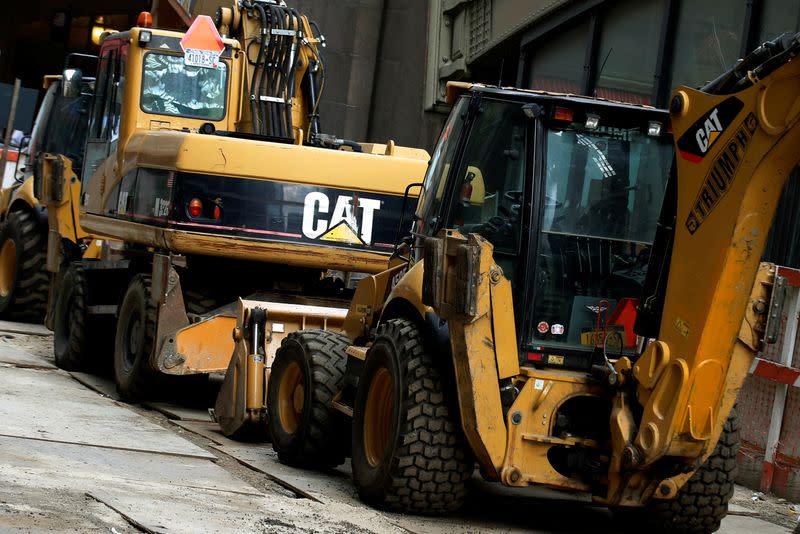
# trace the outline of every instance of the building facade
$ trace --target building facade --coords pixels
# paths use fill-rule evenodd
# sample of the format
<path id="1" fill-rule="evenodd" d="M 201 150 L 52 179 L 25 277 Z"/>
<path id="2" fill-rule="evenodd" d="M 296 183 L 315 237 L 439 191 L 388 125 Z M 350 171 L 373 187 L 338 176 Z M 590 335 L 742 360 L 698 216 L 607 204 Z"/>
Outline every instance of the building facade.
<path id="1" fill-rule="evenodd" d="M 431 0 L 425 104 L 427 110 L 442 109 L 445 83 L 451 80 L 464 80 L 594 96 L 665 107 L 672 89 L 679 85 L 698 87 L 715 77 L 761 43 L 782 33 L 800 31 L 800 0 L 711 0 L 700 2 L 675 0 Z M 800 209 L 800 177 L 796 171 L 787 183 L 764 258 L 790 267 L 800 267 L 800 235 L 796 231 Z"/>

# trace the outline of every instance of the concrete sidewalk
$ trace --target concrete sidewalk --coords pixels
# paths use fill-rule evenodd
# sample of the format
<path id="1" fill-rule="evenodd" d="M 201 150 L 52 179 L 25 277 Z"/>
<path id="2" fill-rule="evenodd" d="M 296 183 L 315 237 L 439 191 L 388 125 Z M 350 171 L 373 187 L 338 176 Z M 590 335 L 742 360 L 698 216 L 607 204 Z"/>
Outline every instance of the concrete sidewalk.
<path id="1" fill-rule="evenodd" d="M 177 434 L 172 428 L 160 426 L 128 407 L 88 389 L 44 360 L 4 344 L 0 344 L 0 532 L 90 532 L 337 532 L 367 530 L 368 525 L 326 516 L 277 485 L 256 488 L 216 464 L 217 456 Z M 391 524 L 378 522 L 375 527 L 396 530 Z"/>

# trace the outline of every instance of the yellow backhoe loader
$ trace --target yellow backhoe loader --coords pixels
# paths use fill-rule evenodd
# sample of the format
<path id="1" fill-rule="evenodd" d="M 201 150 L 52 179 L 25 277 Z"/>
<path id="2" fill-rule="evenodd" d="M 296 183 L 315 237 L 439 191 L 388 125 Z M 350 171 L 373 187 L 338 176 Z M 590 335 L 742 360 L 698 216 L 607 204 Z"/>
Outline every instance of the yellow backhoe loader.
<path id="1" fill-rule="evenodd" d="M 265 385 L 279 340 L 303 326 L 340 330 L 358 276 L 382 271 L 387 267 L 407 185 L 422 178 L 429 155 L 423 150 L 345 140 L 323 133 L 317 107 L 324 83 L 323 38 L 314 23 L 279 1 L 245 0 L 219 10 L 216 21 L 200 15 L 185 33 L 152 28 L 150 14 L 143 13 L 136 28 L 103 37 L 78 201 L 78 221 L 84 230 L 116 239 L 120 244 L 108 258 L 71 262 L 55 295 L 54 326 L 56 345 L 65 348 L 72 368 L 82 365 L 97 348 L 98 329 L 116 333 L 113 342 L 102 348 L 113 356 L 117 390 L 127 400 L 140 400 L 154 393 L 166 375 L 200 376 L 228 371 L 217 413 L 227 434 L 249 426 L 264 428 Z M 238 296 L 247 294 L 246 304 L 270 314 L 262 328 L 235 328 Z M 235 340 L 244 336 L 262 347 L 253 357 L 232 358 Z M 65 184 L 48 180 L 43 197 L 54 200 Z M 82 79 L 74 69 L 65 80 L 65 92 Z M 48 264 L 60 264 L 58 248 L 48 250 Z M 101 319 L 112 323 L 103 329 L 96 326 Z"/>
<path id="2" fill-rule="evenodd" d="M 459 508 L 476 463 L 483 478 L 520 489 L 533 484 L 578 493 L 618 510 L 644 510 L 637 531 L 708 532 L 718 529 L 732 492 L 740 430 L 734 403 L 756 351 L 771 340 L 782 299 L 774 265 L 759 263 L 784 181 L 800 160 L 800 34 L 766 43 L 699 91 L 682 86 L 673 92 L 669 112 L 597 99 L 458 83 L 449 85 L 448 97 L 454 106 L 429 166 L 409 237 L 387 271 L 361 280 L 344 323 L 346 336 L 311 330 L 296 332 L 284 339 L 273 365 L 267 400 L 273 444 L 281 460 L 302 465 L 339 464 L 350 449 L 355 486 L 364 502 L 398 512 L 445 513 Z"/>
<path id="3" fill-rule="evenodd" d="M 15 182 L 9 187 L 0 190 L 0 314 L 15 319 L 40 321 L 45 317 L 49 291 L 52 286 L 46 263 L 49 226 L 59 233 L 56 244 L 65 248 L 66 256 L 72 259 L 99 257 L 100 250 L 94 238 L 82 231 L 76 221 L 77 204 L 65 201 L 52 204 L 50 210 L 37 198 L 40 184 L 55 172 L 66 185 L 65 190 L 77 199 L 82 152 L 85 144 L 88 119 L 88 111 L 94 86 L 94 79 L 86 78 L 71 96 L 62 94 L 62 76 L 51 75 L 44 78 L 45 95 L 38 111 L 29 143 L 24 152 L 24 160 Z M 94 58 L 80 54 L 70 54 L 66 61 L 68 66 L 72 60 Z"/>

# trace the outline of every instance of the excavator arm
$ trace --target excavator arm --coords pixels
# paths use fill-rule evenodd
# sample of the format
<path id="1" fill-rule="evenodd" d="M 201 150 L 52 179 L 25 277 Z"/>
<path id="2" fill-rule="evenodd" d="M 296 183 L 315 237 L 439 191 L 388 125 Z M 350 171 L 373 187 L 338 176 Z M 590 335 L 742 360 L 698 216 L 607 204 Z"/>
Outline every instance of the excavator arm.
<path id="1" fill-rule="evenodd" d="M 633 367 L 637 399 L 644 409 L 638 429 L 629 426 L 616 444 L 625 468 L 641 470 L 663 466 L 665 461 L 686 461 L 685 473 L 663 482 L 656 495 L 668 499 L 713 450 L 763 336 L 762 329 L 773 271 L 769 264 L 759 267 L 773 217 L 786 179 L 800 160 L 800 62 L 795 56 L 800 50 L 800 34 L 768 42 L 700 91 L 682 87 L 674 91 L 670 108 L 676 151 L 675 160 L 648 273 L 648 285 L 637 325 L 638 334 L 654 338 Z M 632 484 L 621 483 L 627 488 L 619 494 L 637 492 Z"/>

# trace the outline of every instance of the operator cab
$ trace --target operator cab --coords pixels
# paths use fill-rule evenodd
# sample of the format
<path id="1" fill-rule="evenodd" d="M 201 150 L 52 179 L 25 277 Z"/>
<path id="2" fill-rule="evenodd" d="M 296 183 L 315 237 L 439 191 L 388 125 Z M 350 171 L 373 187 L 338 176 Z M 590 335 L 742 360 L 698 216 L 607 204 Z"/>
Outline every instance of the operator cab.
<path id="1" fill-rule="evenodd" d="M 515 314 L 522 364 L 587 370 L 605 359 L 634 353 L 639 342 L 633 328 L 672 159 L 672 140 L 667 132 L 668 114 L 662 110 L 589 98 L 473 85 L 457 97 L 431 161 L 417 211 L 414 232 L 418 239 L 436 235 L 443 229 L 454 229 L 463 234 L 478 233 L 494 245 L 494 259 L 511 282 L 514 292 Z"/>

